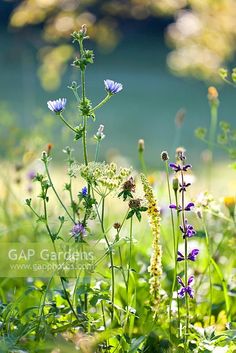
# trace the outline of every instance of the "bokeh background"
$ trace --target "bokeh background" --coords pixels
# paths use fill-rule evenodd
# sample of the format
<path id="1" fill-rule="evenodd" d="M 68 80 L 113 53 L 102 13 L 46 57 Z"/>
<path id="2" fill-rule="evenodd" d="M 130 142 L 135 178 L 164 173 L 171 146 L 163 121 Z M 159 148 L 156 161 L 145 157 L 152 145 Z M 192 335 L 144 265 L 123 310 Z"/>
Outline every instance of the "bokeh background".
<path id="1" fill-rule="evenodd" d="M 104 124 L 106 137 L 102 151 L 104 159 L 109 154 L 118 153 L 127 157 L 134 165 L 138 163 L 137 152 L 137 142 L 139 138 L 145 138 L 146 158 L 149 166 L 153 168 L 159 163 L 159 154 L 162 149 L 173 151 L 178 144 L 184 145 L 194 159 L 199 161 L 202 151 L 207 147 L 194 137 L 194 130 L 200 126 L 209 127 L 210 117 L 207 90 L 208 86 L 214 84 L 220 92 L 220 117 L 233 123 L 235 118 L 235 89 L 227 85 L 223 85 L 218 73 L 220 67 L 233 67 L 236 36 L 236 29 L 234 21 L 236 14 L 236 5 L 234 0 L 97 0 L 34 0 L 12 1 L 0 1 L 0 46 L 0 113 L 0 149 L 2 158 L 19 162 L 28 151 L 39 153 L 50 141 L 54 146 L 54 153 L 58 158 L 64 145 L 74 145 L 70 135 L 47 109 L 47 100 L 65 96 L 69 102 L 65 117 L 74 123 L 77 118 L 72 92 L 66 87 L 74 80 L 79 79 L 79 73 L 70 65 L 77 50 L 71 44 L 70 32 L 79 29 L 83 23 L 87 23 L 91 39 L 86 46 L 95 49 L 95 65 L 89 68 L 87 75 L 88 85 L 88 95 L 96 104 L 104 95 L 103 79 L 109 78 L 123 83 L 124 91 L 118 95 L 98 113 L 96 122 L 90 131 L 92 137 L 100 123 Z M 176 114 L 181 114 L 185 110 L 185 119 L 181 129 L 176 128 Z M 219 151 L 217 158 L 223 158 L 223 154 Z"/>

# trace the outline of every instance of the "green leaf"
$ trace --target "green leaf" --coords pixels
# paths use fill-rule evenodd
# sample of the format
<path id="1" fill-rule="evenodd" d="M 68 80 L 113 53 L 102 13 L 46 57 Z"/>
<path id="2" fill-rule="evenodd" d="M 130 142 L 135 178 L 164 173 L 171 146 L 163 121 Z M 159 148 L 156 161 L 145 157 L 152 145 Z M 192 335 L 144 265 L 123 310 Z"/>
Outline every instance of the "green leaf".
<path id="1" fill-rule="evenodd" d="M 127 219 L 131 218 L 135 213 L 135 210 L 130 210 L 126 218 Z"/>
<path id="2" fill-rule="evenodd" d="M 142 213 L 138 210 L 135 210 L 135 212 L 136 216 L 140 223 L 142 217 L 141 214 Z"/>

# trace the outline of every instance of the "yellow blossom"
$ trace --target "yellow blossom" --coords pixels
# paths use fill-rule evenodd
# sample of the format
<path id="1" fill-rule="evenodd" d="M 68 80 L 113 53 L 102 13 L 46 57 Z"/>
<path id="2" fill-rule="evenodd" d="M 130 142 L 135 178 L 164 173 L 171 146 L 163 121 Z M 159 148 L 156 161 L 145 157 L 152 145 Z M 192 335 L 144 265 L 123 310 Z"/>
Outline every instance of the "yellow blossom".
<path id="1" fill-rule="evenodd" d="M 154 312 L 155 317 L 158 310 L 160 299 L 160 293 L 162 270 L 162 265 L 161 261 L 162 257 L 162 249 L 160 243 L 160 210 L 157 204 L 157 202 L 153 194 L 153 191 L 145 175 L 141 174 L 141 180 L 142 182 L 148 209 L 147 212 L 149 217 L 149 221 L 153 236 L 152 248 L 153 250 L 150 263 L 148 270 L 150 274 L 150 282 L 149 280 L 150 288 L 150 293 L 152 297 L 152 301 L 151 305 Z"/>

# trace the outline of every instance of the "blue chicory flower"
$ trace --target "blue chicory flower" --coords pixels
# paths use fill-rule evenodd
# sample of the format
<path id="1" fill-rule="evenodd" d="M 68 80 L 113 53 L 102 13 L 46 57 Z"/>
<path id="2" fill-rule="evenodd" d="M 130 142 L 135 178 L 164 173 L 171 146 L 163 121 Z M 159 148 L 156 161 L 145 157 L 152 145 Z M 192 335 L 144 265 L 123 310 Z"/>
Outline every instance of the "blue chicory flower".
<path id="1" fill-rule="evenodd" d="M 62 112 L 65 108 L 66 102 L 67 102 L 66 98 L 59 98 L 59 99 L 51 101 L 48 101 L 47 104 L 48 108 L 52 111 L 56 113 L 58 113 Z"/>
<path id="2" fill-rule="evenodd" d="M 108 93 L 113 94 L 119 93 L 123 89 L 123 85 L 122 84 L 109 79 L 105 79 L 107 80 L 104 80 L 105 88 Z"/>
<path id="3" fill-rule="evenodd" d="M 182 280 L 179 276 L 177 276 L 177 280 L 178 282 L 182 287 L 178 292 L 178 296 L 179 298 L 183 298 L 187 293 L 192 300 L 194 296 L 194 291 L 191 286 L 192 285 L 194 280 L 194 276 L 190 276 L 189 278 L 186 287 Z"/>
<path id="4" fill-rule="evenodd" d="M 78 222 L 78 223 L 74 225 L 70 232 L 70 235 L 71 233 L 72 237 L 74 237 L 76 241 L 80 239 L 84 236 L 85 236 L 86 232 L 85 228 L 81 222 Z"/>

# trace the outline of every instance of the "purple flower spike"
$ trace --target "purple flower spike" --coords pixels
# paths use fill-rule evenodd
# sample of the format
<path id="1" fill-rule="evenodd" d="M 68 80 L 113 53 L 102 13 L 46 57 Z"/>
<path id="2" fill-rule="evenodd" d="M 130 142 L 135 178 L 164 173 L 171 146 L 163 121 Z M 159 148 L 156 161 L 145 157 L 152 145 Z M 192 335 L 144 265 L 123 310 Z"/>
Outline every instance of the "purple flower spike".
<path id="1" fill-rule="evenodd" d="M 194 291 L 191 287 L 191 284 L 193 284 L 194 278 L 194 276 L 190 276 L 187 283 L 187 286 L 185 286 L 182 280 L 179 276 L 177 276 L 177 280 L 178 282 L 182 287 L 178 292 L 178 297 L 181 298 L 182 298 L 186 295 L 184 294 L 188 294 L 191 299 L 193 299 L 194 295 Z"/>
<path id="2" fill-rule="evenodd" d="M 183 254 L 179 251 L 176 253 L 178 254 L 177 259 L 178 262 L 185 260 L 185 258 Z"/>
<path id="3" fill-rule="evenodd" d="M 188 260 L 195 261 L 196 261 L 196 258 L 199 253 L 199 249 L 193 249 L 188 255 Z"/>
<path id="4" fill-rule="evenodd" d="M 74 225 L 70 232 L 70 233 L 75 239 L 77 241 L 83 237 L 84 235 L 85 237 L 86 232 L 85 228 L 82 223 L 78 222 L 78 223 Z"/>
<path id="5" fill-rule="evenodd" d="M 59 99 L 51 101 L 48 101 L 47 104 L 48 108 L 53 112 L 57 113 L 57 114 L 62 112 L 65 108 L 66 102 L 67 102 L 66 98 L 59 98 Z"/>
<path id="6" fill-rule="evenodd" d="M 118 93 L 123 90 L 123 86 L 122 84 L 109 79 L 105 79 L 107 80 L 104 80 L 105 88 L 108 93 L 112 95 Z"/>
<path id="7" fill-rule="evenodd" d="M 194 203 L 192 202 L 190 202 L 190 204 L 189 202 L 185 208 L 185 211 L 191 211 L 191 208 L 194 207 Z"/>

